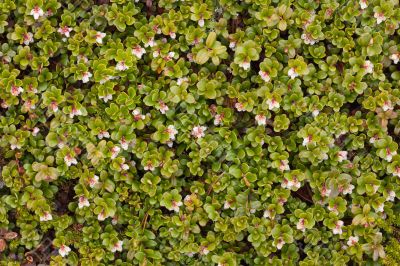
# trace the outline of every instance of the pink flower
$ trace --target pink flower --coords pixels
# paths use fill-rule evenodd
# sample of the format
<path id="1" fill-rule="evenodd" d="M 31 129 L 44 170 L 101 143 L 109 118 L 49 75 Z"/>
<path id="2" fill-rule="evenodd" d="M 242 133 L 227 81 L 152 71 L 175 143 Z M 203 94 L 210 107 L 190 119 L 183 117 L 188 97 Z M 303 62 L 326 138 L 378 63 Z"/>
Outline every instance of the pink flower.
<path id="1" fill-rule="evenodd" d="M 192 130 L 192 136 L 194 136 L 196 138 L 201 138 L 205 136 L 205 132 L 207 129 L 207 127 L 203 126 L 195 126 Z"/>
<path id="2" fill-rule="evenodd" d="M 282 188 L 283 188 L 287 189 L 286 188 L 290 190 L 294 188 L 299 189 L 301 186 L 301 184 L 296 177 L 294 178 L 292 179 L 294 180 L 289 180 L 285 178 L 283 180 L 282 185 L 281 183 Z M 290 170 L 289 168 L 288 170 Z"/>
<path id="3" fill-rule="evenodd" d="M 250 68 L 251 66 L 249 61 L 247 60 L 242 61 L 244 62 L 239 63 L 239 66 L 245 70 L 251 69 Z"/>
<path id="4" fill-rule="evenodd" d="M 106 34 L 101 32 L 97 32 L 95 36 L 96 40 L 97 43 L 101 44 L 103 43 L 103 39 L 106 35 Z"/>
<path id="5" fill-rule="evenodd" d="M 339 234 L 339 235 L 343 233 L 342 228 L 342 227 L 344 223 L 343 221 L 339 220 L 338 220 L 335 225 L 335 228 L 333 228 L 333 234 Z"/>
<path id="6" fill-rule="evenodd" d="M 110 133 L 109 135 L 108 131 L 103 130 L 101 131 L 100 131 L 98 135 L 97 135 L 99 139 L 108 138 L 110 138 Z"/>
<path id="7" fill-rule="evenodd" d="M 400 58 L 400 53 L 395 53 L 391 55 L 390 54 L 390 59 L 393 60 L 393 63 L 396 64 L 399 62 Z"/>
<path id="8" fill-rule="evenodd" d="M 152 28 L 155 33 L 160 34 L 161 34 L 161 27 L 160 29 L 158 25 L 154 25 L 153 28 Z"/>
<path id="9" fill-rule="evenodd" d="M 178 201 L 172 201 L 172 208 L 175 212 L 179 212 L 179 207 L 182 206 L 182 202 L 180 201 L 176 202 Z"/>
<path id="10" fill-rule="evenodd" d="M 311 144 L 312 138 L 313 140 L 312 136 L 313 135 L 309 135 L 303 139 L 303 141 L 302 145 L 305 146 L 307 146 L 310 142 Z"/>
<path id="11" fill-rule="evenodd" d="M 76 165 L 77 164 L 77 160 L 69 154 L 68 154 L 64 157 L 64 161 L 68 167 L 72 165 L 72 164 Z"/>
<path id="12" fill-rule="evenodd" d="M 262 114 L 259 114 L 255 116 L 255 119 L 258 125 L 266 125 L 266 116 Z"/>
<path id="13" fill-rule="evenodd" d="M 83 61 L 85 63 L 89 62 L 88 61 L 88 58 L 85 56 L 81 54 L 77 56 L 77 58 L 78 62 Z"/>
<path id="14" fill-rule="evenodd" d="M 99 182 L 98 183 L 99 177 L 96 175 L 92 176 L 94 177 L 89 178 L 89 186 L 92 188 L 96 186 Z"/>
<path id="15" fill-rule="evenodd" d="M 159 108 L 161 113 L 164 114 L 169 110 L 168 106 L 162 101 L 159 101 Z"/>
<path id="16" fill-rule="evenodd" d="M 119 71 L 124 71 L 130 68 L 124 63 L 126 62 L 122 61 L 120 63 L 119 61 L 116 65 L 115 69 Z"/>
<path id="17" fill-rule="evenodd" d="M 215 117 L 214 121 L 214 125 L 219 125 L 221 124 L 224 117 L 224 115 L 222 114 L 216 114 Z"/>
<path id="18" fill-rule="evenodd" d="M 205 23 L 204 19 L 200 19 L 198 22 L 198 25 L 201 27 L 203 27 Z"/>
<path id="19" fill-rule="evenodd" d="M 192 194 L 188 195 L 186 195 L 184 199 L 184 202 L 190 204 L 193 202 L 192 198 Z"/>
<path id="20" fill-rule="evenodd" d="M 377 20 L 377 24 L 379 24 L 386 20 L 386 18 L 383 13 L 380 13 L 376 12 L 375 11 L 374 16 Z"/>
<path id="21" fill-rule="evenodd" d="M 288 71 L 288 76 L 292 79 L 293 79 L 299 76 L 300 75 L 296 72 L 295 68 L 290 68 Z"/>
<path id="22" fill-rule="evenodd" d="M 44 13 L 42 9 L 38 6 L 37 5 L 31 10 L 30 15 L 32 15 L 36 21 L 37 20 L 40 19 L 38 18 L 44 15 Z"/>
<path id="23" fill-rule="evenodd" d="M 11 94 L 14 96 L 20 96 L 18 95 L 24 91 L 22 87 L 18 87 L 14 85 L 11 87 Z"/>
<path id="24" fill-rule="evenodd" d="M 49 107 L 51 108 L 53 112 L 57 112 L 58 110 L 58 104 L 57 103 L 53 101 L 54 102 L 51 102 Z"/>
<path id="25" fill-rule="evenodd" d="M 57 147 L 60 149 L 64 147 L 65 146 L 65 142 L 61 140 L 58 140 Z"/>
<path id="26" fill-rule="evenodd" d="M 58 30 L 58 32 L 62 35 L 63 35 L 68 38 L 70 37 L 70 33 L 72 30 L 73 29 L 67 26 L 62 26 L 64 27 L 60 27 Z"/>
<path id="27" fill-rule="evenodd" d="M 148 46 L 153 47 L 155 44 L 154 39 L 152 36 L 149 40 L 148 38 L 148 42 L 143 45 L 146 47 L 150 47 Z"/>
<path id="28" fill-rule="evenodd" d="M 129 146 L 129 144 L 125 139 L 123 136 L 122 139 L 120 141 L 121 146 L 123 150 L 127 150 Z"/>
<path id="29" fill-rule="evenodd" d="M 134 47 L 132 51 L 133 54 L 139 59 L 146 53 L 145 49 L 138 45 Z"/>
<path id="30" fill-rule="evenodd" d="M 124 163 L 119 166 L 123 169 L 122 170 L 128 171 L 126 170 L 129 170 L 129 165 Z"/>
<path id="31" fill-rule="evenodd" d="M 179 86 L 185 82 L 188 82 L 188 78 L 186 77 L 181 77 L 183 78 L 178 78 L 177 82 L 177 86 L 178 84 Z"/>
<path id="32" fill-rule="evenodd" d="M 378 139 L 379 141 L 379 137 L 375 135 L 376 136 L 372 136 L 369 141 L 371 144 L 375 143 Z"/>
<path id="33" fill-rule="evenodd" d="M 394 201 L 396 196 L 396 193 L 392 190 L 390 191 L 388 191 L 388 197 L 387 195 L 386 201 Z"/>
<path id="34" fill-rule="evenodd" d="M 271 110 L 276 109 L 274 108 L 279 108 L 280 106 L 279 102 L 274 99 L 276 98 L 271 98 L 273 99 L 267 99 L 266 103 L 268 104 L 268 109 Z"/>
<path id="35" fill-rule="evenodd" d="M 366 73 L 371 73 L 369 74 L 373 73 L 374 66 L 372 62 L 368 60 L 366 60 L 363 66 L 363 67 L 366 71 Z"/>
<path id="36" fill-rule="evenodd" d="M 270 218 L 271 219 L 273 217 L 270 211 L 269 210 L 265 210 L 263 216 L 265 218 Z"/>
<path id="37" fill-rule="evenodd" d="M 164 60 L 169 61 L 173 59 L 175 55 L 175 52 L 171 51 L 171 53 L 170 51 L 166 57 L 164 57 Z"/>
<path id="38" fill-rule="evenodd" d="M 301 186 L 301 182 L 299 182 L 299 181 L 295 176 L 292 181 L 292 188 L 299 189 Z M 290 170 L 289 168 L 288 170 Z"/>
<path id="39" fill-rule="evenodd" d="M 288 160 L 280 160 L 279 169 L 281 171 L 289 171 L 290 169 L 288 162 Z"/>
<path id="40" fill-rule="evenodd" d="M 103 96 L 99 96 L 99 99 L 104 99 L 102 100 L 106 103 L 110 100 L 112 100 L 113 96 L 112 94 L 110 94 Z"/>
<path id="41" fill-rule="evenodd" d="M 299 219 L 299 220 L 296 227 L 298 228 L 296 229 L 303 231 L 301 232 L 305 232 L 305 222 L 304 218 L 303 218 Z"/>
<path id="42" fill-rule="evenodd" d="M 154 171 L 155 169 L 155 167 L 151 161 L 148 161 L 146 165 L 144 166 L 144 170 L 147 171 Z"/>
<path id="43" fill-rule="evenodd" d="M 40 221 L 49 221 L 53 219 L 52 214 L 46 211 L 43 213 L 43 216 L 40 216 Z"/>
<path id="44" fill-rule="evenodd" d="M 229 201 L 225 201 L 224 203 L 224 207 L 222 208 L 226 209 L 229 209 L 231 206 L 231 202 Z"/>
<path id="45" fill-rule="evenodd" d="M 92 77 L 92 73 L 88 72 L 84 72 L 82 76 L 82 79 L 81 79 L 83 83 L 86 83 L 90 81 L 88 80 Z"/>
<path id="46" fill-rule="evenodd" d="M 23 110 L 28 111 L 32 109 L 32 110 L 36 108 L 36 107 L 33 103 L 32 105 L 32 101 L 30 100 L 28 100 L 24 102 L 23 106 Z"/>
<path id="47" fill-rule="evenodd" d="M 350 194 L 351 194 L 355 187 L 354 185 L 350 184 L 347 188 L 343 190 L 343 195 Z"/>
<path id="48" fill-rule="evenodd" d="M 64 257 L 68 255 L 71 250 L 71 248 L 65 245 L 61 245 L 58 251 L 61 256 Z"/>
<path id="49" fill-rule="evenodd" d="M 282 183 L 281 184 L 282 188 L 286 188 L 284 189 L 289 188 L 290 188 L 292 184 L 291 183 L 288 179 L 284 178 Z"/>
<path id="50" fill-rule="evenodd" d="M 145 116 L 140 113 L 142 112 L 138 109 L 136 109 L 132 111 L 132 113 L 134 116 L 135 121 L 137 121 L 145 119 Z"/>
<path id="51" fill-rule="evenodd" d="M 276 244 L 275 245 L 275 241 L 273 244 L 274 246 L 277 245 L 275 246 L 279 249 L 278 250 L 282 249 L 282 248 L 285 243 L 285 242 L 282 237 L 279 237 Z"/>
<path id="52" fill-rule="evenodd" d="M 115 159 L 119 153 L 120 152 L 120 148 L 119 146 L 115 146 L 111 148 L 111 159 Z"/>
<path id="53" fill-rule="evenodd" d="M 28 45 L 34 41 L 33 36 L 34 35 L 30 32 L 28 32 L 24 34 L 23 37 L 23 41 L 25 45 Z"/>
<path id="54" fill-rule="evenodd" d="M 312 45 L 313 45 L 318 41 L 316 40 L 312 37 L 310 33 L 304 33 L 301 35 L 301 39 L 303 39 L 305 44 Z"/>
<path id="55" fill-rule="evenodd" d="M 321 190 L 321 195 L 322 197 L 326 197 L 326 196 L 330 195 L 331 191 L 331 190 L 327 188 L 325 184 L 324 184 Z"/>
<path id="56" fill-rule="evenodd" d="M 393 151 L 393 152 L 389 150 L 391 149 L 387 148 L 386 149 L 386 155 L 385 159 L 389 162 L 391 162 L 393 156 L 397 154 L 397 151 Z"/>
<path id="57" fill-rule="evenodd" d="M 80 209 L 84 207 L 89 207 L 90 205 L 90 204 L 87 198 L 83 196 L 80 196 L 79 199 L 78 204 L 78 208 Z"/>
<path id="58" fill-rule="evenodd" d="M 170 140 L 175 140 L 175 136 L 178 132 L 174 126 L 175 125 L 169 125 L 166 130 L 166 131 L 169 135 Z"/>
<path id="59" fill-rule="evenodd" d="M 5 109 L 6 109 L 10 106 L 4 101 L 1 102 L 1 107 Z"/>
<path id="60" fill-rule="evenodd" d="M 19 149 L 22 147 L 18 144 L 11 144 L 10 146 L 12 150 Z"/>
<path id="61" fill-rule="evenodd" d="M 357 244 L 359 240 L 359 237 L 357 236 L 350 236 L 348 241 L 347 244 L 349 246 L 353 246 Z"/>
<path id="62" fill-rule="evenodd" d="M 39 134 L 40 129 L 38 127 L 34 127 L 32 131 L 32 135 L 35 136 L 37 136 L 38 132 Z"/>
<path id="63" fill-rule="evenodd" d="M 337 216 L 338 212 L 337 205 L 335 205 L 332 207 L 328 206 L 328 210 L 336 214 Z"/>
<path id="64" fill-rule="evenodd" d="M 73 106 L 71 110 L 71 113 L 69 114 L 70 118 L 74 118 L 72 117 L 77 116 L 82 115 L 82 114 L 81 110 L 76 108 L 76 107 Z"/>
<path id="65" fill-rule="evenodd" d="M 384 210 L 384 204 L 382 203 L 378 205 L 375 209 L 377 212 L 383 212 Z"/>
<path id="66" fill-rule="evenodd" d="M 153 51 L 153 57 L 156 58 L 160 55 L 160 50 L 157 50 Z"/>
<path id="67" fill-rule="evenodd" d="M 270 81 L 270 77 L 268 72 L 260 70 L 259 73 L 260 77 L 266 82 L 269 82 Z"/>
<path id="68" fill-rule="evenodd" d="M 392 104 L 390 100 L 386 101 L 385 101 L 382 107 L 382 110 L 386 112 L 386 111 L 391 110 L 393 110 L 393 108 Z"/>
<path id="69" fill-rule="evenodd" d="M 122 251 L 123 241 L 120 241 L 120 240 L 116 242 L 111 249 L 112 252 L 115 253 L 117 251 L 121 252 Z"/>
<path id="70" fill-rule="evenodd" d="M 243 103 L 238 102 L 235 104 L 235 108 L 240 112 L 245 111 L 245 109 Z"/>
<path id="71" fill-rule="evenodd" d="M 210 251 L 209 250 L 206 246 L 200 246 L 200 252 L 199 253 L 203 255 L 207 255 Z"/>
<path id="72" fill-rule="evenodd" d="M 104 212 L 104 211 L 100 212 L 98 215 L 98 219 L 99 221 L 103 221 L 107 218 Z"/>
<path id="73" fill-rule="evenodd" d="M 29 84 L 27 91 L 35 94 L 39 91 L 36 90 L 38 89 L 32 86 L 34 85 L 31 84 Z"/>
<path id="74" fill-rule="evenodd" d="M 340 151 L 337 153 L 338 161 L 341 162 L 345 160 L 347 160 L 347 158 L 348 152 L 346 151 Z"/>
<path id="75" fill-rule="evenodd" d="M 367 0 L 360 0 L 359 2 L 361 9 L 366 9 L 368 6 Z"/>

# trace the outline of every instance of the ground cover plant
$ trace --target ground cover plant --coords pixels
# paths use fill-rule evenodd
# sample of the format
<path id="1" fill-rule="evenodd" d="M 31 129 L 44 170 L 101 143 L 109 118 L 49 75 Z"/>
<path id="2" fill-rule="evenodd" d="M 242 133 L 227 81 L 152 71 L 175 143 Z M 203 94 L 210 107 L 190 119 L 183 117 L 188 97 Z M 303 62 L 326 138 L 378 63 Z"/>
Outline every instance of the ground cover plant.
<path id="1" fill-rule="evenodd" d="M 400 236 L 399 199 L 400 157 L 398 153 L 400 108 L 400 9 L 398 0 L 321 0 L 317 1 L 295 0 L 135 0 L 0 0 L 0 265 L 303 265 L 396 265 L 400 258 Z"/>

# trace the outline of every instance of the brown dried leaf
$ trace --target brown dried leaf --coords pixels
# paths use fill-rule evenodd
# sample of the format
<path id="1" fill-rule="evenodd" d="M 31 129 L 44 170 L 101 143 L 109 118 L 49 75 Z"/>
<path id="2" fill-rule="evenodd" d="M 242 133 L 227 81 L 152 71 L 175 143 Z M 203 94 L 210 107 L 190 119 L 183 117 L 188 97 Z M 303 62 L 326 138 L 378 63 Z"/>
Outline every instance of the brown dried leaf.
<path id="1" fill-rule="evenodd" d="M 16 238 L 17 236 L 18 238 L 18 233 L 14 232 L 8 232 L 4 234 L 4 238 L 7 240 L 11 240 Z"/>
<path id="2" fill-rule="evenodd" d="M 5 240 L 4 239 L 0 239 L 0 252 L 2 252 L 6 249 L 7 245 Z"/>
<path id="3" fill-rule="evenodd" d="M 34 260 L 32 256 L 31 255 L 27 255 L 26 258 L 26 260 L 28 263 L 32 263 Z"/>

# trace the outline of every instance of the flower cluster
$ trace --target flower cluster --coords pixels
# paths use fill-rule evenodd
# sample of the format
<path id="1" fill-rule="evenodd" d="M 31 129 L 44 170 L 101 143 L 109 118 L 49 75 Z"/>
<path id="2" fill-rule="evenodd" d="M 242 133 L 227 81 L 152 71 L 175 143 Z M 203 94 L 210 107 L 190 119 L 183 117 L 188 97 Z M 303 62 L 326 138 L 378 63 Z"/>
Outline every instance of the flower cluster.
<path id="1" fill-rule="evenodd" d="M 311 1 L 265 1 L 91 0 L 73 1 L 51 0 L 2 0 L 0 4 L 0 197 L 0 265 L 313 265 L 391 265 L 395 235 L 390 233 L 400 206 L 400 156 L 398 149 L 400 126 L 400 29 L 400 6 L 397 0 Z"/>

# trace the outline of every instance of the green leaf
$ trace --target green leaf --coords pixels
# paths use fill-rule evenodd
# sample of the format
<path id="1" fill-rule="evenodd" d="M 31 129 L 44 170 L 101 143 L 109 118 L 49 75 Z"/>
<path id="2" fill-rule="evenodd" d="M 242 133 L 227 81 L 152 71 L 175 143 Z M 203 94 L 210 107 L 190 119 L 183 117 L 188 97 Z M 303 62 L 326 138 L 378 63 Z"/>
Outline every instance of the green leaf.
<path id="1" fill-rule="evenodd" d="M 197 54 L 195 58 L 196 63 L 201 64 L 199 65 L 206 63 L 209 59 L 209 52 L 207 50 L 203 49 L 204 50 L 200 50 Z"/>
<path id="2" fill-rule="evenodd" d="M 210 87 L 207 91 L 206 89 L 205 96 L 209 99 L 215 99 L 217 95 L 215 89 L 211 88 Z"/>
<path id="3" fill-rule="evenodd" d="M 46 137 L 46 144 L 50 146 L 50 147 L 54 147 L 57 146 L 58 142 L 58 136 L 57 134 L 53 132 L 49 132 L 49 133 Z"/>
<path id="4" fill-rule="evenodd" d="M 213 46 L 216 40 L 216 36 L 217 36 L 215 32 L 210 32 L 206 40 L 206 46 L 210 48 Z"/>
<path id="5" fill-rule="evenodd" d="M 234 165 L 232 165 L 229 169 L 229 173 L 234 176 L 234 177 L 239 178 L 242 176 L 242 173 L 239 167 L 240 166 Z"/>

